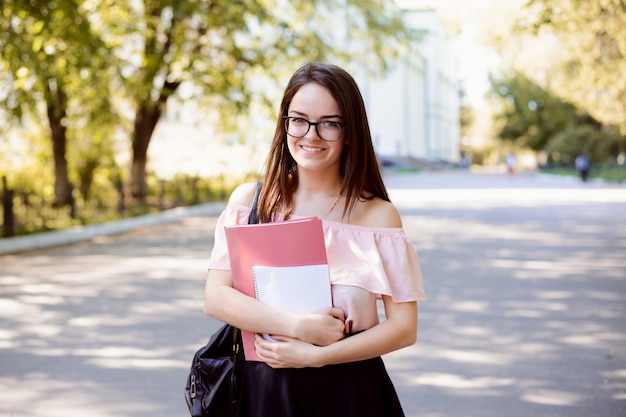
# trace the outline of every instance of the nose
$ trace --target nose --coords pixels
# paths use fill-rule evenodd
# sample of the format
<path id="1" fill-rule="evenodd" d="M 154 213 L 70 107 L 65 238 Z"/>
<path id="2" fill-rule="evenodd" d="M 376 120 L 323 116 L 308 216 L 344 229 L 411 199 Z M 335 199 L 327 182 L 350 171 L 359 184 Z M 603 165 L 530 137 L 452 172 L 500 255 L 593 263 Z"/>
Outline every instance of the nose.
<path id="1" fill-rule="evenodd" d="M 323 140 L 319 135 L 317 128 L 319 126 L 316 124 L 310 123 L 309 126 L 309 130 L 305 136 L 311 139 L 314 139 Z"/>

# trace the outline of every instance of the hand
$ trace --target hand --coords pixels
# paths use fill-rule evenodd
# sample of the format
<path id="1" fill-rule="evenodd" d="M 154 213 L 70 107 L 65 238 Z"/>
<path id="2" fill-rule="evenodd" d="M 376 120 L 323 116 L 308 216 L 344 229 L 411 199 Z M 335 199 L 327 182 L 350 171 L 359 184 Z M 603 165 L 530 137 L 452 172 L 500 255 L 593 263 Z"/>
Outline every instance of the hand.
<path id="1" fill-rule="evenodd" d="M 326 308 L 304 316 L 303 315 L 296 331 L 297 338 L 308 343 L 319 346 L 325 346 L 345 338 L 345 314 L 343 310 L 339 308 Z"/>
<path id="2" fill-rule="evenodd" d="M 273 368 L 294 368 L 315 367 L 323 365 L 317 362 L 316 358 L 321 348 L 302 341 L 297 339 L 281 336 L 272 336 L 275 342 L 268 341 L 258 334 L 255 334 L 255 349 L 257 354 L 261 360 Z"/>

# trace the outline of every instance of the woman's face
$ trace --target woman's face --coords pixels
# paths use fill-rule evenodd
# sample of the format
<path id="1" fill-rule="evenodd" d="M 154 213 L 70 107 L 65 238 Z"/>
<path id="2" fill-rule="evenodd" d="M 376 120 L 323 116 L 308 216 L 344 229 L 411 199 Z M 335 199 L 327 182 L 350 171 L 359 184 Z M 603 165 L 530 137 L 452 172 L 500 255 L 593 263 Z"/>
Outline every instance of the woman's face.
<path id="1" fill-rule="evenodd" d="M 287 116 L 294 118 L 288 121 L 294 126 L 304 125 L 306 131 L 306 121 L 313 122 L 327 122 L 316 126 L 311 125 L 306 135 L 300 138 L 287 135 L 288 148 L 297 165 L 299 170 L 326 171 L 333 169 L 339 172 L 340 158 L 345 142 L 343 137 L 345 128 L 338 127 L 337 123 L 343 123 L 343 118 L 337 103 L 329 91 L 324 87 L 316 83 L 309 83 L 302 86 L 293 97 L 289 107 Z M 338 129 L 343 132 L 337 141 L 325 141 L 318 135 L 318 131 L 327 139 L 334 139 L 333 130 Z"/>

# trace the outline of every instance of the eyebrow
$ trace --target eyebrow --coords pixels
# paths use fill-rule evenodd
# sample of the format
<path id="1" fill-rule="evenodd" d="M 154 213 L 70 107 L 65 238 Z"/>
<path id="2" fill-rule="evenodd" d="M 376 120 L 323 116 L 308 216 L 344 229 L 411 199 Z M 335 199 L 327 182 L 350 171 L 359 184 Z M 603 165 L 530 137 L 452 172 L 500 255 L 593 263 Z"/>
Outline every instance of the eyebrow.
<path id="1" fill-rule="evenodd" d="M 289 113 L 290 114 L 294 113 L 295 115 L 304 117 L 308 117 L 308 114 L 295 110 L 290 110 Z M 320 119 L 327 119 L 334 118 L 338 118 L 343 120 L 343 117 L 340 115 L 323 115 L 325 116 L 321 116 Z"/>

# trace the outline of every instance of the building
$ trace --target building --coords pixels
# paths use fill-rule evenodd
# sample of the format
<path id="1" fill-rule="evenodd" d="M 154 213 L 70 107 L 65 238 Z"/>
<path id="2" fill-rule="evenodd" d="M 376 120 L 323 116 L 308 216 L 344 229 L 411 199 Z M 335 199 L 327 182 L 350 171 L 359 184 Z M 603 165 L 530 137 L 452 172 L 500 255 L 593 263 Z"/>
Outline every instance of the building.
<path id="1" fill-rule="evenodd" d="M 406 20 L 414 28 L 426 31 L 422 42 L 413 46 L 385 78 L 380 80 L 360 79 L 367 108 L 376 151 L 382 157 L 406 157 L 410 158 L 456 162 L 460 160 L 459 142 L 460 138 L 460 109 L 461 101 L 457 76 L 458 64 L 454 47 L 454 40 L 447 32 L 434 8 L 420 7 L 405 10 Z"/>

